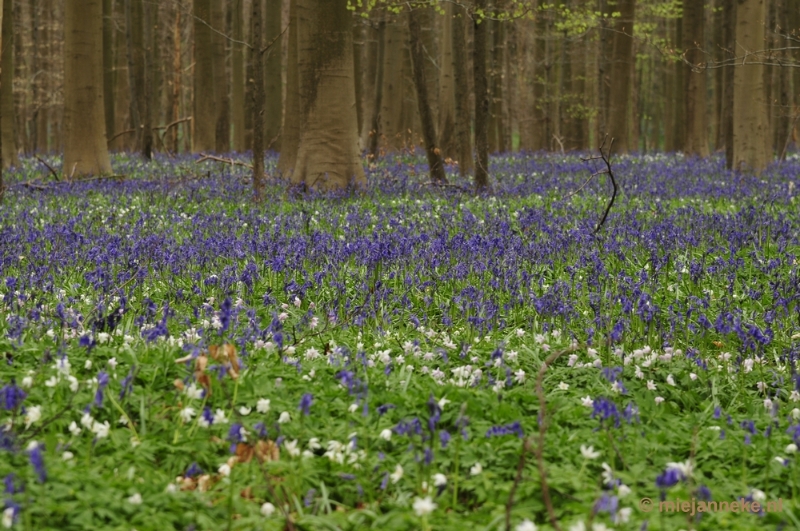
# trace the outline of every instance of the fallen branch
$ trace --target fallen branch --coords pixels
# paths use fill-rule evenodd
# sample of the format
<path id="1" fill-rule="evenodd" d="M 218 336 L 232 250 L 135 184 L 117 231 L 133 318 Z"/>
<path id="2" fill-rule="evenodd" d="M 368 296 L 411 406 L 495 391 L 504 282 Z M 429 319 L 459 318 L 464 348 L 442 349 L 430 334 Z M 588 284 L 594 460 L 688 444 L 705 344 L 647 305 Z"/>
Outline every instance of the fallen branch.
<path id="1" fill-rule="evenodd" d="M 600 160 L 604 162 L 606 169 L 594 172 L 580 188 L 576 192 L 583 188 L 589 180 L 597 176 L 606 174 L 610 178 L 613 188 L 613 192 L 609 202 L 606 207 L 601 219 L 594 231 L 595 235 L 604 224 L 613 205 L 618 192 L 618 187 L 611 167 L 610 158 L 611 151 L 614 139 L 611 139 L 607 153 L 602 152 L 608 137 L 605 137 L 599 149 L 601 155 L 581 159 L 586 162 Z"/>
<path id="2" fill-rule="evenodd" d="M 57 172 L 56 172 L 52 166 L 51 166 L 45 161 L 38 156 L 36 156 L 36 159 L 47 167 L 50 172 L 53 176 L 56 181 L 60 181 L 60 179 Z"/>
<path id="3" fill-rule="evenodd" d="M 201 158 L 195 162 L 200 163 L 209 160 L 229 164 L 233 166 L 240 166 L 248 168 L 252 170 L 253 169 L 252 165 L 239 161 L 237 161 L 231 158 L 229 159 L 212 155 L 201 153 Z"/>

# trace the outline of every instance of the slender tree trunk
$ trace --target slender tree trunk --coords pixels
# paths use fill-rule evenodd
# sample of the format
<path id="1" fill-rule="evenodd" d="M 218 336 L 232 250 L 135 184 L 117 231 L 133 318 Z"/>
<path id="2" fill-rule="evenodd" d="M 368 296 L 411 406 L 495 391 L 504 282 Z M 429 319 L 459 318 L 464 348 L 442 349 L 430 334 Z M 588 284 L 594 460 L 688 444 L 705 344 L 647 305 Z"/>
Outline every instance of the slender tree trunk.
<path id="1" fill-rule="evenodd" d="M 785 157 L 786 154 L 784 149 L 790 130 L 792 110 L 791 99 L 791 74 L 789 70 L 785 68 L 777 68 L 775 73 L 777 78 L 777 85 L 778 113 L 775 120 L 776 126 L 775 125 L 776 134 L 774 143 L 775 149 L 780 157 Z M 781 32 L 784 32 L 791 28 L 789 0 L 780 0 L 777 15 Z M 781 52 L 782 59 L 787 60 L 791 60 L 788 52 Z"/>
<path id="2" fill-rule="evenodd" d="M 387 143 L 387 148 L 391 150 L 398 150 L 403 148 L 405 144 L 405 133 L 402 122 L 405 93 L 405 80 L 403 76 L 403 64 L 406 45 L 404 35 L 404 28 L 396 21 L 388 21 L 385 28 L 385 34 L 384 71 L 382 93 L 382 106 L 380 114 L 380 135 Z"/>
<path id="3" fill-rule="evenodd" d="M 252 2 L 251 20 L 252 36 L 251 40 L 253 48 L 252 56 L 253 72 L 253 97 L 250 107 L 253 120 L 253 185 L 255 200 L 260 203 L 263 199 L 264 189 L 264 77 L 264 57 L 260 51 L 263 47 L 262 36 L 263 17 L 262 12 L 262 4 L 260 0 L 256 0 Z"/>
<path id="4" fill-rule="evenodd" d="M 106 132 L 106 137 L 110 139 L 115 133 L 114 82 L 114 45 L 113 0 L 103 0 L 103 81 L 105 112 Z"/>
<path id="5" fill-rule="evenodd" d="M 460 23 L 461 19 L 453 20 L 455 7 L 451 2 L 444 5 L 445 13 L 443 18 L 440 51 L 439 88 L 439 111 L 438 122 L 439 144 L 443 156 L 451 158 L 458 159 L 457 141 L 455 131 L 455 98 L 453 52 L 453 23 Z"/>
<path id="6" fill-rule="evenodd" d="M 3 24 L 5 16 L 5 9 L 4 0 L 0 0 L 0 33 L 0 54 L 2 54 L 5 50 L 4 42 L 5 32 L 4 24 Z M 4 158 L 2 154 L 3 143 L 2 142 L 2 135 L 0 135 L 0 204 L 2 204 L 5 193 L 5 188 L 3 180 L 4 164 Z M 0 90 L 8 82 L 2 78 L 7 76 L 2 76 L 2 71 L 0 71 Z M 5 116 L 1 107 L 0 108 L 0 121 Z"/>
<path id="7" fill-rule="evenodd" d="M 290 0 L 290 17 L 289 38 L 287 58 L 287 79 L 286 108 L 283 118 L 282 138 L 278 169 L 283 178 L 290 179 L 296 163 L 300 138 L 301 123 L 300 104 L 300 95 L 298 67 L 298 37 L 297 0 Z"/>
<path id="8" fill-rule="evenodd" d="M 222 153 L 230 150 L 229 98 L 228 79 L 226 71 L 226 48 L 224 0 L 211 0 L 211 18 L 207 21 L 217 31 L 211 31 L 211 50 L 213 77 L 210 81 L 214 86 L 214 107 L 208 110 L 213 112 L 215 123 L 215 151 Z"/>
<path id="9" fill-rule="evenodd" d="M 134 130 L 135 146 L 148 161 L 152 156 L 152 132 L 151 109 L 152 102 L 148 92 L 149 57 L 147 39 L 145 39 L 145 27 L 144 0 L 126 0 L 126 19 L 127 27 L 130 98 L 130 125 Z"/>
<path id="10" fill-rule="evenodd" d="M 112 172 L 106 143 L 103 90 L 102 33 L 102 0 L 65 0 L 64 85 L 64 129 L 65 135 L 64 170 L 67 175 L 102 174 Z"/>
<path id="11" fill-rule="evenodd" d="M 489 148 L 488 129 L 490 98 L 486 67 L 488 23 L 476 14 L 473 22 L 474 34 L 473 68 L 475 99 L 475 176 L 474 180 L 476 191 L 480 192 L 488 189 L 489 185 L 488 176 L 488 156 Z M 487 6 L 485 0 L 476 0 L 475 9 L 485 12 Z"/>
<path id="12" fill-rule="evenodd" d="M 504 106 L 505 99 L 504 86 L 504 69 L 506 58 L 506 34 L 505 23 L 498 21 L 491 21 L 486 27 L 492 29 L 491 40 L 492 44 L 490 77 L 492 86 L 491 91 L 489 125 L 489 137 L 490 151 L 501 152 L 507 152 L 511 148 L 506 144 Z"/>
<path id="13" fill-rule="evenodd" d="M 378 65 L 377 59 L 380 36 L 377 28 L 381 22 L 375 19 L 367 27 L 364 34 L 365 38 L 364 57 L 365 62 L 363 76 L 361 80 L 362 90 L 362 115 L 360 127 L 360 148 L 371 154 L 372 138 L 372 128 L 374 119 L 376 91 L 375 83 L 377 75 Z"/>
<path id="14" fill-rule="evenodd" d="M 264 46 L 274 43 L 264 54 L 265 74 L 265 146 L 267 150 L 280 151 L 283 145 L 281 138 L 281 129 L 283 110 L 281 69 L 281 44 L 278 38 L 281 32 L 281 0 L 266 0 L 265 27 L 265 39 Z M 287 133 L 284 129 L 284 138 Z M 289 98 L 287 94 L 287 106 Z"/>
<path id="15" fill-rule="evenodd" d="M 539 10 L 536 15 L 534 34 L 533 71 L 533 108 L 532 113 L 533 149 L 538 151 L 546 149 L 549 143 L 547 135 L 547 119 L 546 82 L 548 73 L 547 56 L 547 21 L 544 13 Z"/>
<path id="16" fill-rule="evenodd" d="M 211 22 L 211 0 L 193 0 L 194 14 L 194 70 L 193 74 L 194 96 L 193 101 L 194 107 L 193 114 L 192 151 L 196 152 L 213 151 L 216 147 L 216 130 L 217 114 L 214 110 L 216 102 L 215 93 L 213 52 Z"/>
<path id="17" fill-rule="evenodd" d="M 458 154 L 459 172 L 462 177 L 470 174 L 474 168 L 471 137 L 471 113 L 469 107 L 469 88 L 467 68 L 467 62 L 468 56 L 467 52 L 466 23 L 468 19 L 467 11 L 459 6 L 455 6 L 455 17 L 453 24 L 453 43 L 452 47 L 454 56 L 453 69 L 453 79 L 454 83 L 456 112 L 455 117 L 455 125 L 458 148 Z"/>
<path id="18" fill-rule="evenodd" d="M 376 61 L 376 71 L 374 87 L 375 94 L 374 101 L 374 108 L 372 114 L 372 120 L 369 141 L 369 150 L 372 160 L 378 157 L 378 151 L 381 132 L 381 114 L 383 93 L 385 46 L 386 48 L 386 24 L 383 19 L 378 23 Z"/>
<path id="19" fill-rule="evenodd" d="M 763 74 L 763 65 L 758 62 L 758 58 L 751 58 L 735 68 L 734 74 L 733 147 L 734 145 L 733 168 L 739 171 L 750 171 L 759 173 L 765 169 L 770 159 L 769 151 L 770 140 Z M 764 42 L 764 24 L 766 16 L 765 0 L 745 0 L 738 2 L 736 9 L 736 41 L 738 56 L 747 51 L 754 51 L 762 49 Z"/>
<path id="20" fill-rule="evenodd" d="M 232 72 L 231 95 L 231 118 L 233 129 L 233 150 L 237 152 L 245 152 L 245 92 L 244 45 L 233 41 L 232 46 L 232 58 L 231 62 Z M 233 37 L 235 41 L 244 41 L 243 20 L 244 0 L 231 0 L 231 8 L 233 12 Z"/>
<path id="21" fill-rule="evenodd" d="M 730 170 L 734 168 L 734 78 L 735 66 L 728 66 L 723 68 L 723 85 L 722 124 L 725 152 L 726 168 Z M 736 46 L 735 42 L 736 22 L 736 0 L 723 0 L 724 26 L 723 30 L 725 46 L 725 58 L 734 58 Z"/>
<path id="22" fill-rule="evenodd" d="M 437 182 L 447 182 L 440 149 L 437 145 L 437 138 L 433 116 L 428 98 L 428 89 L 425 68 L 425 58 L 420 23 L 420 10 L 412 8 L 408 10 L 408 18 L 413 76 L 417 94 L 417 100 L 428 162 L 431 180 Z"/>
<path id="23" fill-rule="evenodd" d="M 182 60 L 181 10 L 179 5 L 175 12 L 175 22 L 173 30 L 172 80 L 171 109 L 171 116 L 170 123 L 180 119 L 180 107 L 182 92 Z M 191 129 L 181 125 L 176 125 L 169 130 L 171 150 L 176 154 L 179 150 L 179 128 L 183 127 L 184 131 Z"/>
<path id="24" fill-rule="evenodd" d="M 363 84 L 365 64 L 364 58 L 366 47 L 366 25 L 361 17 L 360 13 L 352 18 L 352 29 L 353 51 L 355 89 L 357 124 L 358 129 L 359 145 L 360 145 L 362 123 L 364 112 L 364 88 Z M 359 9 L 363 11 L 365 6 Z"/>
<path id="25" fill-rule="evenodd" d="M 297 57 L 300 94 L 301 129 L 296 165 L 291 177 L 292 182 L 308 189 L 343 189 L 353 185 L 359 187 L 367 184 L 359 156 L 357 118 L 355 110 L 355 90 L 351 22 L 346 0 L 297 0 L 298 40 Z"/>
<path id="26" fill-rule="evenodd" d="M 706 108 L 706 69 L 700 66 L 698 72 L 689 70 L 684 65 L 685 85 L 685 136 L 686 142 L 684 151 L 688 154 L 704 157 L 709 156 Z M 705 53 L 704 23 L 705 15 L 703 2 L 694 2 L 688 1 L 683 4 L 683 47 L 686 59 L 693 65 L 700 65 L 706 62 Z"/>
<path id="27" fill-rule="evenodd" d="M 630 104 L 632 84 L 633 42 L 633 27 L 635 16 L 635 0 L 619 0 L 617 7 L 620 13 L 615 25 L 613 61 L 611 69 L 611 77 L 609 129 L 610 134 L 615 138 L 614 149 L 620 153 L 627 153 L 631 148 L 628 128 L 630 113 Z"/>
<path id="28" fill-rule="evenodd" d="M 16 141 L 15 106 L 13 88 L 14 62 L 14 29 L 13 4 L 12 0 L 6 0 L 2 5 L 2 47 L 0 53 L 1 60 L 0 65 L 0 75 L 4 78 L 0 82 L 0 117 L 0 136 L 2 136 L 2 161 L 0 165 L 5 169 L 19 164 Z"/>

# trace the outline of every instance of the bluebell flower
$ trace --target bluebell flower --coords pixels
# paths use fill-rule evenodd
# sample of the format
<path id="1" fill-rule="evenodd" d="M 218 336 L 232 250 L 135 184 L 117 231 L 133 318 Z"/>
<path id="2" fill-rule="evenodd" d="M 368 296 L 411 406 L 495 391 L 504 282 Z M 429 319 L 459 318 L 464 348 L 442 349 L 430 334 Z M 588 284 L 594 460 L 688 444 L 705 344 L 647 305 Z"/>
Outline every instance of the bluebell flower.
<path id="1" fill-rule="evenodd" d="M 104 399 L 104 390 L 109 382 L 109 374 L 102 370 L 97 374 L 98 386 L 95 394 L 94 403 L 95 407 L 102 407 Z"/>
<path id="2" fill-rule="evenodd" d="M 440 443 L 443 449 L 447 448 L 447 446 L 451 438 L 449 432 L 445 430 L 441 430 L 439 433 Z"/>
<path id="3" fill-rule="evenodd" d="M 34 446 L 28 450 L 29 460 L 35 471 L 39 482 L 44 483 L 47 478 L 42 451 L 42 445 L 34 443 Z"/>
<path id="4" fill-rule="evenodd" d="M 203 474 L 203 471 L 196 462 L 192 462 L 184 474 L 184 477 L 188 477 L 190 478 L 199 475 Z"/>
<path id="5" fill-rule="evenodd" d="M 308 415 L 310 411 L 309 411 L 311 406 L 313 402 L 313 397 L 310 393 L 306 393 L 302 395 L 298 408 L 304 415 Z"/>
<path id="6" fill-rule="evenodd" d="M 515 434 L 520 438 L 524 437 L 524 433 L 521 426 L 519 420 L 509 424 L 494 426 L 486 432 L 486 437 L 502 436 L 507 435 Z"/>
<path id="7" fill-rule="evenodd" d="M 3 405 L 4 409 L 11 411 L 15 410 L 19 407 L 26 397 L 27 395 L 21 388 L 16 385 L 14 380 L 12 379 L 10 384 L 5 385 L 0 391 L 0 396 L 2 396 Z"/>

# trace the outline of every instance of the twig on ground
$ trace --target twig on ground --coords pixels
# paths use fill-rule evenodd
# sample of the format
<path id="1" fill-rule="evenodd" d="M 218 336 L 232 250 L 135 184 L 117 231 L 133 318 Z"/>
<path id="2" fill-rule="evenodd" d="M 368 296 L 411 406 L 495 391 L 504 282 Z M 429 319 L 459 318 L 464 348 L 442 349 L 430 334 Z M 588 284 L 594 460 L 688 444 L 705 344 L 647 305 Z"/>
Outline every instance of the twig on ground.
<path id="1" fill-rule="evenodd" d="M 201 153 L 201 158 L 195 162 L 199 163 L 210 160 L 213 161 L 225 163 L 234 166 L 240 166 L 248 168 L 252 170 L 252 165 L 239 161 L 237 161 L 231 158 L 229 159 L 212 155 Z"/>
<path id="2" fill-rule="evenodd" d="M 36 159 L 47 167 L 50 172 L 53 176 L 55 180 L 56 181 L 60 181 L 60 178 L 58 174 L 54 169 L 53 167 L 48 164 L 48 163 L 38 156 L 36 156 Z"/>
<path id="3" fill-rule="evenodd" d="M 601 219 L 594 230 L 595 235 L 604 224 L 617 196 L 618 188 L 615 177 L 611 168 L 610 157 L 614 139 L 610 141 L 607 153 L 604 153 L 603 149 L 608 137 L 606 136 L 599 148 L 600 155 L 581 159 L 587 162 L 601 159 L 604 163 L 607 169 L 595 171 L 584 184 L 577 190 L 568 196 L 569 197 L 584 187 L 593 177 L 601 175 L 608 175 L 611 181 L 613 188 L 613 192 L 609 202 L 605 209 Z"/>

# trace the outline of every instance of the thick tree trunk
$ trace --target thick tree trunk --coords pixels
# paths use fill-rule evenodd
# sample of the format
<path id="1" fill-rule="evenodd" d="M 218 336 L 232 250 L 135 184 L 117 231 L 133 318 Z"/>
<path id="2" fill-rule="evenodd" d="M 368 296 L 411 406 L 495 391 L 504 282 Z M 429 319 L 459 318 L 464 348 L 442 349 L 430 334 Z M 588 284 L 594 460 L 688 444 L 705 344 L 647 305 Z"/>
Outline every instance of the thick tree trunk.
<path id="1" fill-rule="evenodd" d="M 216 101 L 215 96 L 214 68 L 211 24 L 211 0 L 194 0 L 194 32 L 193 113 L 192 152 L 213 151 L 216 147 L 216 130 L 217 114 L 215 110 Z"/>
<path id="2" fill-rule="evenodd" d="M 365 185 L 366 181 L 358 150 L 358 130 L 356 122 L 352 35 L 347 0 L 297 0 L 298 39 L 297 58 L 300 93 L 300 111 L 302 124 L 296 164 L 291 177 L 292 182 L 305 188 L 330 190 Z"/>
<path id="3" fill-rule="evenodd" d="M 745 61 L 734 70 L 734 104 L 733 121 L 734 139 L 733 168 L 739 171 L 750 171 L 759 173 L 765 169 L 770 159 L 769 152 L 770 139 L 763 74 L 764 67 L 755 56 Z M 737 48 L 743 52 L 761 50 L 764 44 L 764 26 L 766 15 L 765 0 L 745 0 L 738 2 L 736 9 L 736 29 L 735 33 Z"/>
<path id="4" fill-rule="evenodd" d="M 0 54 L 1 59 L 0 66 L 0 75 L 4 78 L 0 82 L 0 117 L 0 134 L 2 138 L 2 168 L 19 165 L 16 142 L 15 106 L 13 88 L 14 60 L 14 34 L 13 1 L 6 0 L 1 7 L 2 11 L 2 46 Z"/>
<path id="5" fill-rule="evenodd" d="M 371 154 L 372 138 L 372 128 L 374 119 L 376 91 L 375 84 L 378 67 L 378 49 L 380 37 L 378 27 L 382 22 L 374 20 L 367 27 L 364 33 L 364 61 L 363 76 L 361 80 L 362 90 L 362 114 L 360 126 L 360 148 Z"/>
<path id="6" fill-rule="evenodd" d="M 473 68 L 475 101 L 475 175 L 474 180 L 476 191 L 480 192 L 487 190 L 489 186 L 488 175 L 488 155 L 489 149 L 488 128 L 490 100 L 487 75 L 487 41 L 488 25 L 486 20 L 482 20 L 478 15 L 472 15 L 475 17 L 473 22 L 474 34 Z M 485 12 L 487 6 L 485 0 L 476 0 L 476 9 Z"/>
<path id="7" fill-rule="evenodd" d="M 106 137 L 110 139 L 115 133 L 114 75 L 114 23 L 112 18 L 114 13 L 113 4 L 113 0 L 103 0 L 103 82 L 105 113 L 106 133 Z"/>
<path id="8" fill-rule="evenodd" d="M 264 118 L 265 136 L 265 148 L 274 151 L 279 151 L 283 149 L 281 138 L 283 107 L 281 65 L 281 44 L 278 38 L 281 32 L 281 0 L 267 0 L 264 25 L 265 29 L 265 38 L 264 47 L 273 43 L 269 50 L 264 52 L 265 78 L 265 114 Z M 284 129 L 284 139 L 287 134 Z M 287 93 L 287 106 L 289 97 Z"/>
<path id="9" fill-rule="evenodd" d="M 255 200 L 258 202 L 262 201 L 264 192 L 264 68 L 264 58 L 260 51 L 263 47 L 262 36 L 263 17 L 262 12 L 262 4 L 260 0 L 256 0 L 252 2 L 251 20 L 253 52 L 252 56 L 253 72 L 253 98 L 250 104 L 251 113 L 253 118 L 253 187 Z"/>
<path id="10" fill-rule="evenodd" d="M 170 123 L 179 120 L 182 89 L 182 60 L 181 11 L 179 6 L 175 11 L 175 21 L 172 33 L 172 42 L 173 46 L 172 53 L 172 89 L 170 99 Z M 168 132 L 169 143 L 173 152 L 176 153 L 179 151 L 179 132 L 181 125 L 175 125 Z M 192 128 L 183 126 L 184 132 Z"/>
<path id="11" fill-rule="evenodd" d="M 65 0 L 64 81 L 64 129 L 65 135 L 64 170 L 67 175 L 106 174 L 112 172 L 106 143 L 103 90 L 102 25 L 102 0 Z"/>
<path id="12" fill-rule="evenodd" d="M 470 174 L 474 168 L 473 161 L 471 133 L 471 113 L 469 107 L 469 90 L 467 62 L 468 57 L 467 50 L 466 25 L 468 18 L 466 10 L 459 6 L 455 6 L 453 25 L 453 42 L 452 47 L 454 56 L 453 69 L 453 77 L 455 89 L 455 102 L 456 108 L 455 125 L 458 148 L 458 154 L 459 172 L 462 177 Z"/>
<path id="13" fill-rule="evenodd" d="M 487 29 L 491 28 L 491 40 L 492 44 L 490 77 L 491 81 L 491 92 L 489 122 L 489 149 L 493 152 L 508 152 L 510 147 L 506 144 L 504 106 L 505 97 L 504 88 L 504 72 L 506 49 L 505 24 L 499 21 L 488 21 Z"/>
<path id="14" fill-rule="evenodd" d="M 3 171 L 4 159 L 2 155 L 2 135 L 0 135 L 0 204 L 2 204 L 5 193 L 5 189 L 3 179 Z M 5 28 L 3 27 L 4 11 L 4 0 L 0 0 L 0 33 L 0 55 L 5 49 L 3 38 L 5 35 Z M 5 83 L 2 75 L 2 71 L 0 71 L 0 91 Z M 2 120 L 4 115 L 0 107 L 0 120 Z"/>
<path id="15" fill-rule="evenodd" d="M 231 95 L 231 120 L 233 128 L 233 151 L 238 152 L 246 151 L 245 142 L 245 87 L 244 46 L 237 42 L 232 42 L 232 58 L 231 62 L 232 72 Z M 235 41 L 243 41 L 244 37 L 243 25 L 244 21 L 244 0 L 231 0 L 231 7 L 233 14 L 233 37 Z"/>
<path id="16" fill-rule="evenodd" d="M 283 178 L 290 179 L 296 163 L 299 145 L 301 124 L 299 83 L 298 70 L 298 37 L 297 0 L 290 0 L 290 17 L 289 38 L 287 58 L 286 108 L 283 118 L 282 137 L 280 155 L 278 165 L 279 172 Z"/>
<path id="17" fill-rule="evenodd" d="M 406 44 L 404 26 L 395 21 L 388 21 L 385 28 L 385 45 L 383 73 L 382 104 L 380 115 L 380 135 L 387 144 L 387 150 L 401 150 L 405 145 L 406 132 L 403 128 L 403 113 L 405 94 L 405 80 L 403 76 L 403 66 Z"/>
<path id="18" fill-rule="evenodd" d="M 379 154 L 378 150 L 381 133 L 381 115 L 383 92 L 384 68 L 384 63 L 386 42 L 386 23 L 382 19 L 378 24 L 378 39 L 376 55 L 376 70 L 374 88 L 375 95 L 374 100 L 374 108 L 372 114 L 372 121 L 370 129 L 369 144 L 368 150 L 373 161 Z"/>
<path id="19" fill-rule="evenodd" d="M 136 149 L 148 160 L 152 158 L 153 136 L 152 130 L 151 109 L 153 103 L 149 93 L 149 67 L 150 60 L 147 39 L 145 39 L 145 11 L 144 0 L 126 0 L 126 14 L 128 49 L 130 108 L 130 124 L 134 132 Z"/>
<path id="20" fill-rule="evenodd" d="M 455 113 L 455 98 L 453 52 L 453 24 L 463 22 L 459 19 L 453 20 L 455 7 L 451 2 L 444 5 L 445 13 L 443 18 L 440 51 L 439 88 L 439 110 L 438 123 L 439 145 L 443 156 L 458 159 L 458 155 L 455 127 L 456 120 Z"/>
<path id="21" fill-rule="evenodd" d="M 620 13 L 620 17 L 616 19 L 614 38 L 613 63 L 611 69 L 611 81 L 609 105 L 609 134 L 615 138 L 614 147 L 618 153 L 627 153 L 631 148 L 629 130 L 630 104 L 632 83 L 633 43 L 633 27 L 635 16 L 635 0 L 619 0 L 617 7 Z"/>
<path id="22" fill-rule="evenodd" d="M 366 37 L 366 25 L 358 12 L 352 19 L 353 56 L 354 66 L 355 95 L 358 135 L 360 144 L 362 123 L 364 112 L 364 88 L 363 83 L 365 63 Z M 361 11 L 367 6 L 362 6 Z"/>
<path id="23" fill-rule="evenodd" d="M 425 68 L 425 58 L 420 23 L 420 10 L 412 8 L 408 10 L 408 19 L 410 39 L 413 76 L 417 94 L 417 101 L 431 180 L 437 182 L 446 182 L 446 177 L 440 149 L 437 145 L 437 138 L 433 116 L 428 98 L 428 89 Z"/>
<path id="24" fill-rule="evenodd" d="M 684 67 L 685 83 L 685 142 L 684 153 L 705 157 L 709 156 L 706 108 L 706 78 L 707 72 L 705 68 L 698 66 L 699 71 L 692 71 Z M 683 3 L 683 47 L 687 61 L 694 65 L 700 65 L 706 62 L 704 51 L 705 46 L 704 31 L 704 21 L 705 15 L 703 2 L 688 2 Z"/>
<path id="25" fill-rule="evenodd" d="M 223 7 L 224 0 L 211 0 L 211 18 L 209 22 L 217 31 L 211 31 L 213 71 L 214 96 L 215 102 L 214 109 L 215 113 L 215 152 L 227 152 L 230 148 L 230 123 L 228 79 L 226 68 L 225 14 Z"/>

